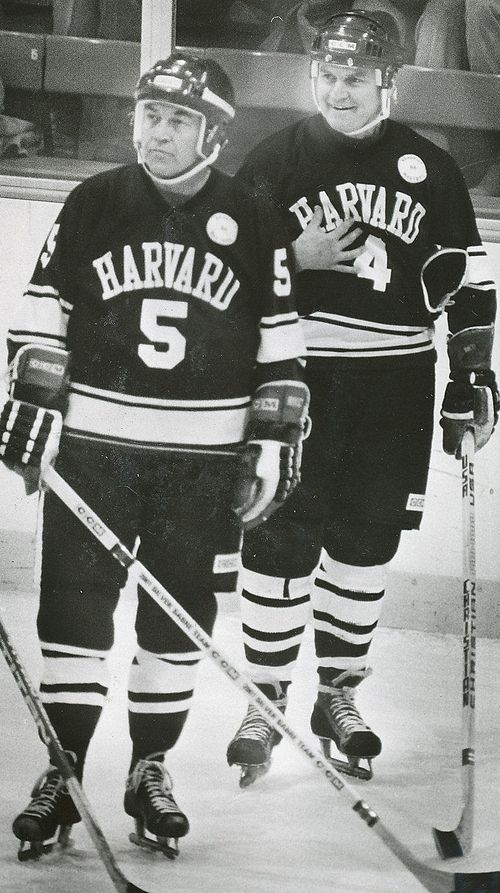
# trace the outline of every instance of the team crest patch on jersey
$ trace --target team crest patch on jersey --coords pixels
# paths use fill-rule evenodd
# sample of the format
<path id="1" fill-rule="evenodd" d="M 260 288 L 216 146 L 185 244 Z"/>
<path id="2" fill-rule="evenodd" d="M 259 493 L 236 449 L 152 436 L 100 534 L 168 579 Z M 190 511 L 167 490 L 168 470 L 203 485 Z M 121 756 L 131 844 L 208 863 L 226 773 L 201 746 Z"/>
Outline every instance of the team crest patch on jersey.
<path id="1" fill-rule="evenodd" d="M 425 163 L 419 156 L 410 153 L 400 157 L 398 161 L 398 169 L 401 176 L 406 182 L 413 183 L 419 183 L 424 181 L 427 177 L 427 171 Z"/>
<path id="2" fill-rule="evenodd" d="M 226 246 L 233 244 L 236 240 L 238 232 L 238 226 L 235 220 L 227 214 L 222 212 L 217 212 L 211 216 L 207 222 L 206 229 L 208 235 L 211 240 L 217 244 Z"/>
<path id="3" fill-rule="evenodd" d="M 416 494 L 410 493 L 407 502 L 406 506 L 406 510 L 409 511 L 423 512 L 424 508 L 425 496 L 422 494 Z"/>

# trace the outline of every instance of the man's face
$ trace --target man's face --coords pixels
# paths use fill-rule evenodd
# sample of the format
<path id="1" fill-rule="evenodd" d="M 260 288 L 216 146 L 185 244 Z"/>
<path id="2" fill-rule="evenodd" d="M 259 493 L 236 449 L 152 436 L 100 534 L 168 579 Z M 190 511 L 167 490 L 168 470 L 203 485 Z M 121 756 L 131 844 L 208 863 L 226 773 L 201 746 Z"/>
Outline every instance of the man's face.
<path id="1" fill-rule="evenodd" d="M 197 151 L 198 140 L 203 118 L 202 113 L 171 103 L 156 100 L 145 102 L 142 112 L 142 125 L 140 131 L 140 140 L 142 159 L 153 175 L 162 178 L 172 178 L 187 170 L 196 164 L 200 157 Z"/>
<path id="2" fill-rule="evenodd" d="M 319 109 L 329 125 L 335 130 L 348 134 L 357 130 L 376 118 L 380 111 L 380 89 L 376 82 L 376 73 L 374 69 L 364 68 L 349 68 L 327 63 L 320 63 L 319 70 L 315 86 L 316 98 Z"/>

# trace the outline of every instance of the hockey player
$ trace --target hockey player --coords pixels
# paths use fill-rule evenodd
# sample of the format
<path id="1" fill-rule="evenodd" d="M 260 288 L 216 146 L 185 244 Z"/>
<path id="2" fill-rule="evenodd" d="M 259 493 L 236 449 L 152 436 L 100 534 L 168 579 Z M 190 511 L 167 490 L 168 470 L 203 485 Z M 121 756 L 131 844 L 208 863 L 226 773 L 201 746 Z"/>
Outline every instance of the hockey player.
<path id="1" fill-rule="evenodd" d="M 388 568 L 398 548 L 402 530 L 418 528 L 422 519 L 433 427 L 435 346 L 433 342 L 434 322 L 444 307 L 448 315 L 450 375 L 442 410 L 444 452 L 459 456 L 463 427 L 474 425 L 477 450 L 487 442 L 498 416 L 498 392 L 491 366 L 495 293 L 468 193 L 456 165 L 449 155 L 411 129 L 389 119 L 396 74 L 405 58 L 391 17 L 358 11 L 333 16 L 319 29 L 312 48 L 310 74 L 317 113 L 272 136 L 251 151 L 238 175 L 260 194 L 267 193 L 279 207 L 293 245 L 297 269 L 297 299 L 308 346 L 306 377 L 311 393 L 311 435 L 304 445 L 301 484 L 289 501 L 268 523 L 245 535 L 242 608 L 245 648 L 252 678 L 283 710 L 309 611 L 312 606 L 319 689 L 310 724 L 328 756 L 332 740 L 341 753 L 339 767 L 362 778 L 371 777 L 371 760 L 381 752 L 381 740 L 362 718 L 355 703 L 356 688 L 369 672 L 368 653 L 381 611 Z M 243 766 L 240 784 L 247 784 L 268 767 L 272 749 L 280 738 L 252 706 L 227 751 L 228 763 Z"/>
<path id="2" fill-rule="evenodd" d="M 232 86 L 224 71 L 213 61 L 178 52 L 143 74 L 137 87 L 134 136 L 139 162 L 88 179 L 71 192 L 44 246 L 9 335 L 11 389 L 0 420 L 2 459 L 25 475 L 29 489 L 37 486 L 41 466 L 56 459 L 57 469 L 131 549 L 137 541 L 139 557 L 209 634 L 216 616 L 216 593 L 235 591 L 242 525 L 268 516 L 296 484 L 308 395 L 299 360 L 306 350 L 293 299 L 284 228 L 273 208 L 249 195 L 242 185 L 211 167 L 226 140 L 226 126 L 234 115 Z M 44 498 L 41 579 L 38 631 L 43 658 L 41 697 L 58 736 L 81 778 L 86 754 L 108 690 L 107 659 L 113 640 L 113 615 L 126 574 L 58 499 L 48 491 Z M 139 590 L 136 623 L 138 648 L 130 670 L 128 707 L 132 754 L 124 804 L 137 826 L 135 841 L 173 856 L 177 851 L 176 839 L 188 833 L 188 820 L 175 800 L 163 756 L 175 746 L 188 714 L 201 652 L 145 592 Z M 79 817 L 57 768 L 51 765 L 33 791 L 33 799 L 14 821 L 13 833 L 37 855 Z"/>

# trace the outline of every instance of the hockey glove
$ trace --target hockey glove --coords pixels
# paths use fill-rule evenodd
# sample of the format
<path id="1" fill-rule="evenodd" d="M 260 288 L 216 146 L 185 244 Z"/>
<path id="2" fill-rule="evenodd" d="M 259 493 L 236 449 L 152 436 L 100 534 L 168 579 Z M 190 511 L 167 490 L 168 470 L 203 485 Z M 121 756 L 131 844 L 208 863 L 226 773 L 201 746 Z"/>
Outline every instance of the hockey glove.
<path id="1" fill-rule="evenodd" d="M 65 409 L 68 387 L 68 372 L 69 354 L 65 351 L 44 346 L 26 345 L 19 350 L 12 365 L 10 395 L 3 408 L 0 418 L 0 458 L 6 466 L 23 475 L 27 494 L 33 493 L 38 487 L 41 473 L 57 456 L 62 425 L 62 413 Z"/>
<path id="2" fill-rule="evenodd" d="M 449 338 L 448 345 L 448 353 L 450 361 L 450 380 L 446 388 L 442 406 L 440 424 L 443 430 L 443 448 L 446 453 L 460 458 L 462 441 L 465 430 L 469 428 L 473 430 L 475 438 L 475 449 L 479 450 L 488 442 L 498 420 L 499 406 L 499 394 L 494 372 L 490 369 L 493 340 L 493 325 L 481 327 L 473 327 L 459 332 Z"/>
<path id="3" fill-rule="evenodd" d="M 305 434 L 309 401 L 309 391 L 305 383 L 294 381 L 278 381 L 265 384 L 258 388 L 252 403 L 243 452 L 233 500 L 233 508 L 246 530 L 266 521 L 282 504 L 299 482 L 302 444 Z"/>

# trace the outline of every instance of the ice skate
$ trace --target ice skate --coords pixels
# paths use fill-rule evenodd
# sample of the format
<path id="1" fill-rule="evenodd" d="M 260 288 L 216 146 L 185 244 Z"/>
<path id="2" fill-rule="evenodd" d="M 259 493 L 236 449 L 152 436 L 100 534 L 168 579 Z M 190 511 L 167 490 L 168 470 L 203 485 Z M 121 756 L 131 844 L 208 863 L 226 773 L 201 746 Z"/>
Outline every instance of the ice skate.
<path id="1" fill-rule="evenodd" d="M 330 686 L 320 684 L 318 694 L 311 718 L 311 726 L 313 733 L 319 737 L 322 750 L 326 758 L 338 771 L 365 780 L 372 779 L 372 759 L 381 752 L 381 740 L 364 721 L 354 703 L 354 689 L 368 673 L 347 671 L 336 678 Z M 331 743 L 332 739 L 338 750 L 348 759 L 342 760 L 331 755 Z M 361 760 L 367 764 L 362 765 Z"/>
<path id="2" fill-rule="evenodd" d="M 136 831 L 128 836 L 132 843 L 150 850 L 163 853 L 167 858 L 174 859 L 179 853 L 178 838 L 185 836 L 189 830 L 189 823 L 187 817 L 179 808 L 173 796 L 171 778 L 163 764 L 151 758 L 139 761 L 128 778 L 124 802 L 125 812 L 134 818 Z"/>
<path id="3" fill-rule="evenodd" d="M 261 714 L 257 708 L 250 704 L 243 722 L 227 748 L 227 761 L 230 766 L 239 765 L 241 770 L 239 785 L 243 788 L 248 787 L 269 770 L 273 748 L 281 741 L 281 737 Z M 283 694 L 280 698 L 272 700 L 283 713 L 286 706 L 286 698 Z"/>
<path id="4" fill-rule="evenodd" d="M 57 768 L 51 767 L 40 776 L 33 789 L 31 802 L 15 819 L 12 826 L 13 833 L 21 842 L 18 854 L 20 862 L 39 858 L 43 855 L 52 851 L 56 844 L 63 848 L 70 846 L 70 834 L 72 825 L 80 821 L 80 816 L 68 792 L 61 774 Z"/>

